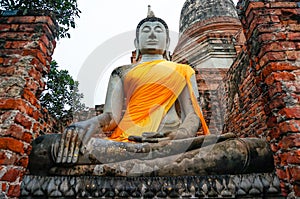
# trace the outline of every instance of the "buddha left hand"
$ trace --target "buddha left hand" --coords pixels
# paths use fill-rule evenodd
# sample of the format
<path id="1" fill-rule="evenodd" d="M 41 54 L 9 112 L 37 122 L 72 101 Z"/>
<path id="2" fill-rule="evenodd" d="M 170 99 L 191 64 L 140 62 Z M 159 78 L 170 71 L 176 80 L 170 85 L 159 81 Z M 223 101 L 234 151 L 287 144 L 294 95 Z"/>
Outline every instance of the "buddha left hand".
<path id="1" fill-rule="evenodd" d="M 141 135 L 143 136 L 130 136 L 127 138 L 131 141 L 140 142 L 146 142 L 155 143 L 167 140 L 179 139 L 183 139 L 189 137 L 189 136 L 186 129 L 182 128 L 179 128 L 179 129 L 173 132 L 174 131 L 164 132 L 145 132 Z"/>

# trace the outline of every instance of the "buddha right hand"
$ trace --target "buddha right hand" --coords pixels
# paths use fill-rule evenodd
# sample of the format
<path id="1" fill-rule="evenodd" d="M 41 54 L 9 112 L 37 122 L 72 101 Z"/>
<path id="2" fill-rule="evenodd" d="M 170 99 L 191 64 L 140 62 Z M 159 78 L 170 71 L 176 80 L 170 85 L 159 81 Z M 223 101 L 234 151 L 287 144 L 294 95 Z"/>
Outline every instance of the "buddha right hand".
<path id="1" fill-rule="evenodd" d="M 98 116 L 85 121 L 75 123 L 67 127 L 63 133 L 60 140 L 59 147 L 56 159 L 56 163 L 76 163 L 78 160 L 79 153 L 85 154 L 86 149 L 85 147 L 94 133 L 101 131 L 99 130 L 104 127 L 108 124 L 110 123 L 109 116 L 108 116 L 104 114 L 99 116 Z"/>

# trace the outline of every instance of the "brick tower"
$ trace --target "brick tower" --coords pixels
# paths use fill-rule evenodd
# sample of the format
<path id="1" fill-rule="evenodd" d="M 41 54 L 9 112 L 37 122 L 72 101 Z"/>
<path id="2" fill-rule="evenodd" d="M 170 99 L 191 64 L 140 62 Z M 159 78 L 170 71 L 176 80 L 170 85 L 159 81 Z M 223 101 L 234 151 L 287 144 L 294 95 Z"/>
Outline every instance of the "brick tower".
<path id="1" fill-rule="evenodd" d="M 216 98 L 216 91 L 228 69 L 232 64 L 241 48 L 240 47 L 245 41 L 242 31 L 242 27 L 237 15 L 235 7 L 231 0 L 187 0 L 184 5 L 181 12 L 180 25 L 179 29 L 180 35 L 179 41 L 175 49 L 172 57 L 173 61 L 183 63 L 189 64 L 195 69 L 199 92 L 200 97 L 199 101 L 201 102 L 203 111 L 212 133 L 219 133 L 222 131 L 223 121 L 222 111 L 219 110 L 221 106 Z"/>

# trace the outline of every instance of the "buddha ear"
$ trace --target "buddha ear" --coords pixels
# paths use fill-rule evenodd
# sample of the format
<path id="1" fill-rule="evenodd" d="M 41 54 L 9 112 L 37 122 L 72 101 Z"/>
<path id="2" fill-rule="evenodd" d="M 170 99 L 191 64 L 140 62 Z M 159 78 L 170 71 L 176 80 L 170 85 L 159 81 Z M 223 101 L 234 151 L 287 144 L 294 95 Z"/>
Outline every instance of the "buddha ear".
<path id="1" fill-rule="evenodd" d="M 168 50 L 170 45 L 170 37 L 167 37 L 166 44 L 166 50 Z"/>
<path id="2" fill-rule="evenodd" d="M 138 49 L 138 42 L 136 37 L 134 40 L 134 42 L 135 48 Z"/>
<path id="3" fill-rule="evenodd" d="M 164 55 L 164 56 L 169 62 L 171 60 L 170 55 L 170 53 L 168 49 L 169 49 L 170 43 L 170 37 L 168 37 L 166 41 L 166 49 Z"/>
<path id="4" fill-rule="evenodd" d="M 137 38 L 135 38 L 134 43 L 136 50 L 136 58 L 135 56 L 136 61 L 138 61 L 140 53 L 138 46 L 138 43 Z"/>

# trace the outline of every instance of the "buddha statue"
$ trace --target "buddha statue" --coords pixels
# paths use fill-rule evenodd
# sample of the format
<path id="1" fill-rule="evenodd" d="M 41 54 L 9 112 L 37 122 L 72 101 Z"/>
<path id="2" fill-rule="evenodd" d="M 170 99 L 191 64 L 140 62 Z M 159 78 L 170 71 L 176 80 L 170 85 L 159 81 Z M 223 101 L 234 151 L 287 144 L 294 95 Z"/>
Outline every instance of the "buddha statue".
<path id="1" fill-rule="evenodd" d="M 168 25 L 162 19 L 155 17 L 153 11 L 149 8 L 147 17 L 138 24 L 136 31 L 135 47 L 139 61 L 135 64 L 118 67 L 111 73 L 103 113 L 88 120 L 75 123 L 66 128 L 62 134 L 48 135 L 41 136 L 34 141 L 29 163 L 29 169 L 32 174 L 46 175 L 51 174 L 66 174 L 61 170 L 70 170 L 89 165 L 88 172 L 97 175 L 119 175 L 123 176 L 138 175 L 189 175 L 202 174 L 206 172 L 218 173 L 235 172 L 246 172 L 250 164 L 272 164 L 272 156 L 265 141 L 258 139 L 243 140 L 234 138 L 233 134 L 211 135 L 203 117 L 200 107 L 197 102 L 197 85 L 194 71 L 190 66 L 169 61 L 168 50 L 170 41 Z M 180 106 L 180 116 L 174 107 L 177 100 Z M 248 156 L 252 150 L 256 155 L 254 159 L 249 160 Z M 203 130 L 203 135 L 196 135 L 200 126 Z M 238 169 L 241 164 L 245 164 L 243 168 Z M 123 114 L 123 106 L 126 110 Z"/>

